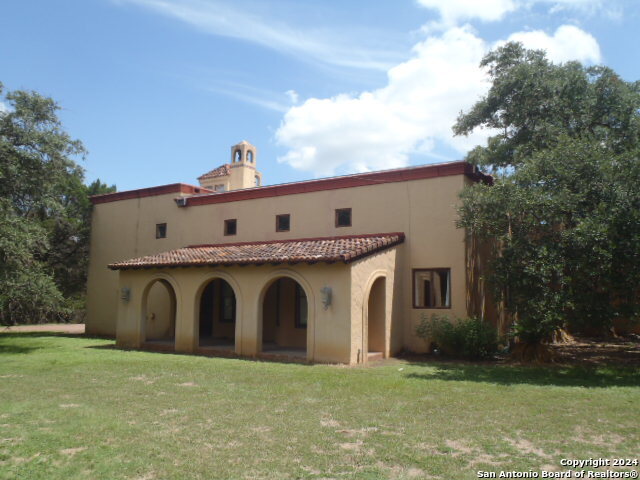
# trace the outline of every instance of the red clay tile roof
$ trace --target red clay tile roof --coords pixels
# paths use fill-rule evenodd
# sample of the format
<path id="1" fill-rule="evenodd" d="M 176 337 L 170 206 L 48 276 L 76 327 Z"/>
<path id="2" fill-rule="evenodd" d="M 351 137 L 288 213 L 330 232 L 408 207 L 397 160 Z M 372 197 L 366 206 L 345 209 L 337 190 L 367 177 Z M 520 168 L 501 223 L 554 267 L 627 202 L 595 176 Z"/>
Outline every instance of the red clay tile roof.
<path id="1" fill-rule="evenodd" d="M 404 242 L 404 233 L 390 233 L 318 238 L 299 239 L 276 241 L 235 243 L 212 245 L 197 245 L 111 264 L 107 266 L 113 270 L 170 267 L 234 265 L 260 265 L 265 264 L 335 262 L 349 263 Z"/>
<path id="2" fill-rule="evenodd" d="M 224 164 L 198 177 L 198 180 L 202 180 L 204 179 L 220 177 L 230 175 L 231 170 L 231 166 L 228 164 Z"/>

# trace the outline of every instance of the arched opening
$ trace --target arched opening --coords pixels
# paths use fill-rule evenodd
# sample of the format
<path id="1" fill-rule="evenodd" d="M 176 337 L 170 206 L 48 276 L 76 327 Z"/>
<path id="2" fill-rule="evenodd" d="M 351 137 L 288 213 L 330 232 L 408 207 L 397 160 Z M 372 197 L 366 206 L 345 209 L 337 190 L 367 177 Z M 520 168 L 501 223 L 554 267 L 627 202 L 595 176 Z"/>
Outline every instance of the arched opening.
<path id="1" fill-rule="evenodd" d="M 145 336 L 145 342 L 168 346 L 173 346 L 175 341 L 176 317 L 176 296 L 173 286 L 166 280 L 162 279 L 158 279 L 153 281 L 147 290 L 146 297 L 144 300 Z"/>
<path id="2" fill-rule="evenodd" d="M 308 301 L 304 288 L 296 281 L 288 277 L 280 277 L 272 282 L 264 294 L 262 313 L 262 352 L 267 353 L 306 358 L 307 350 Z"/>
<path id="3" fill-rule="evenodd" d="M 367 307 L 367 343 L 368 359 L 383 358 L 385 350 L 385 328 L 386 306 L 386 277 L 379 277 L 374 282 L 370 290 Z"/>
<path id="4" fill-rule="evenodd" d="M 253 163 L 253 153 L 250 149 L 248 152 L 247 150 L 247 160 L 249 163 Z"/>
<path id="5" fill-rule="evenodd" d="M 209 281 L 201 292 L 199 303 L 199 347 L 206 347 L 220 349 L 233 350 L 235 346 L 236 312 L 237 303 L 234 290 L 228 282 L 220 278 L 216 278 Z"/>
<path id="6" fill-rule="evenodd" d="M 238 148 L 234 153 L 234 162 L 240 162 L 242 157 L 242 154 L 240 150 Z"/>

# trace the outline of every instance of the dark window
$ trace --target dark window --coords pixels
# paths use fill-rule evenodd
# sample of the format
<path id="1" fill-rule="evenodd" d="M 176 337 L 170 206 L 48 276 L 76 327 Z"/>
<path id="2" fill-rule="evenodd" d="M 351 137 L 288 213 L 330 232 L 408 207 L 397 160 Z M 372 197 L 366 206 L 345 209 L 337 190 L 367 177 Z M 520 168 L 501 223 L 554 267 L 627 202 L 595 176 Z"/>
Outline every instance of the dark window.
<path id="1" fill-rule="evenodd" d="M 225 184 L 216 184 L 214 187 L 214 191 L 217 192 L 224 192 L 225 190 Z"/>
<path id="2" fill-rule="evenodd" d="M 280 215 L 276 215 L 276 231 L 279 232 L 285 232 L 290 230 L 290 214 L 282 214 Z"/>
<path id="3" fill-rule="evenodd" d="M 156 238 L 158 239 L 162 238 L 166 238 L 167 230 L 167 225 L 166 223 L 162 223 L 160 224 L 156 224 Z"/>
<path id="4" fill-rule="evenodd" d="M 255 186 L 260 186 L 260 178 L 257 174 L 254 178 L 255 180 Z"/>
<path id="5" fill-rule="evenodd" d="M 438 268 L 436 269 L 413 269 L 413 308 L 451 308 L 451 289 L 450 268 Z"/>
<path id="6" fill-rule="evenodd" d="M 237 231 L 237 220 L 235 219 L 229 219 L 224 221 L 224 235 L 227 236 L 236 235 Z"/>
<path id="7" fill-rule="evenodd" d="M 221 281 L 220 310 L 220 322 L 227 323 L 232 323 L 235 321 L 236 305 L 236 301 L 234 292 L 231 286 L 227 282 Z"/>
<path id="8" fill-rule="evenodd" d="M 352 225 L 352 215 L 351 208 L 345 208 L 341 209 L 335 209 L 335 227 L 348 227 Z"/>
<path id="9" fill-rule="evenodd" d="M 295 328 L 307 328 L 308 307 L 306 295 L 302 287 L 298 284 L 296 284 L 295 311 Z"/>

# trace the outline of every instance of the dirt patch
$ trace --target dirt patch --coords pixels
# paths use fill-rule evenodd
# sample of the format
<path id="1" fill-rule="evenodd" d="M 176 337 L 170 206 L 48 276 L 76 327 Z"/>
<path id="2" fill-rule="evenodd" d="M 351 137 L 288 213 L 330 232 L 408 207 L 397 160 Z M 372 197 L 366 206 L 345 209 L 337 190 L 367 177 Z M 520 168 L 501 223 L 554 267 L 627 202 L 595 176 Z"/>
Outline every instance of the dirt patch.
<path id="1" fill-rule="evenodd" d="M 453 456 L 466 455 L 476 452 L 476 449 L 469 446 L 464 442 L 451 440 L 446 440 L 445 444 L 449 448 L 454 451 L 450 454 Z"/>
<path id="2" fill-rule="evenodd" d="M 345 450 L 354 451 L 359 451 L 363 445 L 363 441 L 356 441 L 358 442 L 342 443 L 341 442 L 340 447 Z"/>
<path id="3" fill-rule="evenodd" d="M 321 419 L 320 422 L 321 426 L 326 427 L 339 427 L 340 423 L 339 422 L 335 420 L 330 418 L 325 418 L 327 419 Z"/>
<path id="4" fill-rule="evenodd" d="M 375 427 L 365 427 L 367 428 L 357 429 L 346 429 L 336 430 L 337 434 L 338 433 L 344 434 L 347 437 L 353 437 L 357 436 L 366 435 L 371 432 L 376 432 L 378 429 Z"/>
<path id="5" fill-rule="evenodd" d="M 564 344 L 550 345 L 557 363 L 570 364 L 590 365 L 594 366 L 603 365 L 629 366 L 636 367 L 640 367 L 640 336 L 633 334 L 624 337 L 610 338 L 576 337 L 574 342 Z"/>
<path id="6" fill-rule="evenodd" d="M 85 333 L 85 324 L 42 324 L 40 325 L 24 325 L 0 327 L 0 332 L 10 333 L 15 332 L 29 333 L 30 332 L 50 332 L 70 334 L 76 334 L 80 335 Z"/>
<path id="7" fill-rule="evenodd" d="M 541 449 L 535 446 L 529 441 L 523 438 L 518 439 L 504 438 L 507 442 L 521 453 L 528 455 L 534 455 L 538 457 L 548 459 L 552 458 L 552 456 L 548 454 Z"/>
<path id="8" fill-rule="evenodd" d="M 613 337 L 574 337 L 572 342 L 548 345 L 553 361 L 550 365 L 569 366 L 615 366 L 640 367 L 640 334 L 630 334 L 625 336 Z M 490 360 L 479 360 L 471 361 L 440 355 L 405 352 L 399 356 L 397 360 L 420 363 L 427 363 L 432 362 L 468 365 L 504 365 L 523 364 L 514 360 L 507 354 L 501 354 Z M 375 366 L 393 365 L 394 358 L 378 362 Z"/>
<path id="9" fill-rule="evenodd" d="M 77 447 L 75 448 L 71 448 L 59 450 L 62 455 L 72 456 L 87 449 L 87 447 Z"/>

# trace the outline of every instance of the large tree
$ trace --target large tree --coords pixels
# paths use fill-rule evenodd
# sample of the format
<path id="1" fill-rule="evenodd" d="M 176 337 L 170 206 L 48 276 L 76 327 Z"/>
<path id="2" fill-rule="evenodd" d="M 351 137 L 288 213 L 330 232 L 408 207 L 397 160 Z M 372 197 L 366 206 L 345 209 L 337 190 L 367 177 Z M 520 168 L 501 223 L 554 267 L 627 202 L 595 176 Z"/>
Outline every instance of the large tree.
<path id="1" fill-rule="evenodd" d="M 83 182 L 83 170 L 77 163 L 86 153 L 81 143 L 71 138 L 64 130 L 57 116 L 58 106 L 52 99 L 44 97 L 35 92 L 13 91 L 4 96 L 6 107 L 0 111 L 0 323 L 8 324 L 46 321 L 67 320 L 81 307 L 86 277 L 90 209 L 89 194 L 113 190 L 98 181 L 88 187 Z"/>
<path id="2" fill-rule="evenodd" d="M 488 278 L 497 300 L 502 302 L 514 321 L 515 332 L 524 344 L 537 345 L 546 340 L 558 329 L 568 325 L 575 329 L 588 327 L 607 328 L 615 318 L 637 319 L 640 308 L 640 82 L 628 83 L 607 67 L 586 67 L 576 62 L 552 64 L 542 51 L 527 50 L 519 43 L 510 43 L 488 54 L 480 65 L 487 69 L 492 81 L 490 91 L 466 113 L 461 114 L 454 128 L 456 134 L 467 134 L 481 126 L 494 132 L 485 146 L 474 149 L 466 158 L 494 178 L 494 186 L 476 184 L 463 191 L 460 223 L 470 234 L 486 241 L 493 249 Z"/>

